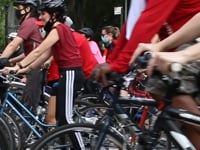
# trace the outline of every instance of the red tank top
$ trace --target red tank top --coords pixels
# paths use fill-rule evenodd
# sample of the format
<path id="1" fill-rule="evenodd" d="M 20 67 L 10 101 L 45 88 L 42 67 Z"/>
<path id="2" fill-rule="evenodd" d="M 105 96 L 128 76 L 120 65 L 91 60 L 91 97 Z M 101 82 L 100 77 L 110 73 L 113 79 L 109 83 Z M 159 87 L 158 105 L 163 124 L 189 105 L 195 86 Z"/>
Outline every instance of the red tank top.
<path id="1" fill-rule="evenodd" d="M 58 24 L 55 28 L 57 29 L 59 37 L 59 41 L 56 42 L 52 48 L 52 52 L 55 60 L 58 65 L 59 68 L 67 68 L 78 67 L 82 67 L 82 60 L 80 55 L 80 51 L 72 33 L 72 32 L 69 27 L 63 24 Z"/>

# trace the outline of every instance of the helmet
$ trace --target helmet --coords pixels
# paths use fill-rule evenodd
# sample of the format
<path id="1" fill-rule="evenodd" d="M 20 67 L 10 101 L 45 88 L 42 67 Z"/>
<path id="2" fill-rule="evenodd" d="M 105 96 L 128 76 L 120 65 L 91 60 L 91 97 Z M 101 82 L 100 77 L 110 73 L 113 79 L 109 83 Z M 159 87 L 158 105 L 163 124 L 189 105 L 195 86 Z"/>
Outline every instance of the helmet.
<path id="1" fill-rule="evenodd" d="M 39 0 L 18 0 L 14 2 L 13 5 L 16 6 L 21 4 L 22 5 L 28 5 L 29 4 L 35 7 L 37 7 L 39 2 Z"/>
<path id="2" fill-rule="evenodd" d="M 8 35 L 8 39 L 12 39 L 16 37 L 17 36 L 17 32 L 12 32 Z"/>
<path id="3" fill-rule="evenodd" d="M 71 18 L 67 16 L 64 16 L 65 20 L 64 24 L 68 25 L 70 28 L 73 24 L 73 22 Z"/>
<path id="4" fill-rule="evenodd" d="M 82 27 L 79 31 L 78 29 L 78 32 L 86 35 L 86 37 L 91 37 L 89 38 L 93 37 L 94 32 L 93 31 L 91 28 L 85 27 L 83 29 Z"/>
<path id="5" fill-rule="evenodd" d="M 56 10 L 58 9 L 56 8 L 62 8 L 65 6 L 63 4 L 64 0 L 43 0 L 39 8 L 41 10 L 53 10 L 51 11 Z"/>

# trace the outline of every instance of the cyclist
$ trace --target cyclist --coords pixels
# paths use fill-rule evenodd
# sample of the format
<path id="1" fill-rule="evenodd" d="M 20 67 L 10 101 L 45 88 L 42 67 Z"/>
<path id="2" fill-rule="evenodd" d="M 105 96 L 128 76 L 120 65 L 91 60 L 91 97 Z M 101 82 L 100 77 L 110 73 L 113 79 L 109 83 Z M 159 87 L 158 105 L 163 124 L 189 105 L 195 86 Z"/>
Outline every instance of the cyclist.
<path id="1" fill-rule="evenodd" d="M 105 61 L 102 56 L 101 53 L 101 52 L 96 42 L 92 40 L 94 39 L 92 39 L 94 34 L 94 33 L 92 29 L 87 27 L 85 27 L 80 29 L 79 28 L 78 32 L 84 35 L 88 41 L 91 51 L 94 56 L 98 62 L 100 65 L 100 63 L 104 63 Z"/>
<path id="2" fill-rule="evenodd" d="M 64 9 L 63 0 L 43 0 L 40 6 L 40 20 L 44 22 L 44 28 L 47 34 L 47 35 L 43 42 L 19 63 L 16 66 L 4 68 L 4 73 L 9 73 L 10 70 L 19 71 L 19 70 L 27 67 L 31 70 L 33 66 L 30 65 L 35 61 L 39 64 L 37 66 L 42 65 L 52 54 L 58 66 L 60 75 L 59 84 L 56 97 L 57 98 L 56 107 L 56 118 L 58 122 L 58 125 L 61 125 L 74 123 L 73 118 L 73 108 L 74 100 L 78 93 L 76 92 L 81 89 L 84 79 L 82 68 L 82 62 L 81 58 L 80 51 L 73 35 L 70 28 L 64 24 Z M 84 145 L 83 145 L 81 136 L 78 132 L 77 134 L 71 133 L 70 137 L 73 142 L 74 149 L 78 150 L 80 149 L 84 149 Z"/>
<path id="3" fill-rule="evenodd" d="M 23 45 L 24 50 L 24 54 L 27 55 L 35 48 L 41 43 L 42 39 L 41 34 L 40 36 L 39 28 L 36 24 L 37 18 L 38 18 L 37 7 L 38 5 L 37 0 L 18 0 L 13 3 L 16 8 L 16 15 L 20 20 L 20 26 L 17 35 L 6 47 L 3 51 L 3 52 L 0 58 L 0 63 L 1 65 L 1 61 L 6 59 L 8 62 L 8 58 L 14 53 L 15 53 L 20 46 Z M 26 87 L 24 88 L 23 97 L 22 99 L 25 105 L 34 110 L 38 105 L 40 99 L 40 95 L 41 91 L 39 87 L 41 86 L 42 75 L 40 69 L 34 69 L 28 74 L 27 75 Z"/>
<path id="4" fill-rule="evenodd" d="M 75 39 L 77 43 L 79 50 L 80 48 L 80 53 L 82 60 L 82 67 L 85 79 L 84 84 L 85 85 L 84 88 L 85 88 L 84 92 L 91 92 L 92 87 L 90 88 L 88 88 L 87 84 L 87 80 L 91 75 L 91 73 L 93 69 L 98 63 L 91 51 L 89 44 L 86 38 L 87 37 L 82 36 L 81 34 L 77 32 L 72 30 L 74 32 L 72 32 Z M 54 124 L 56 122 L 55 117 L 55 106 L 54 108 L 56 101 L 56 97 L 54 93 L 57 91 L 56 86 L 53 88 L 53 92 L 48 104 L 48 112 L 47 117 L 48 123 L 52 123 Z M 54 77 L 56 77 L 58 73 L 57 74 L 57 70 L 55 62 L 53 67 L 51 67 L 54 71 L 52 72 Z M 64 17 L 65 21 L 64 23 L 68 26 L 71 27 L 72 23 L 71 25 L 72 22 L 68 20 L 69 21 L 65 20 L 68 18 Z M 50 71 L 49 74 L 50 72 L 49 76 L 52 76 Z M 58 84 L 54 84 L 56 85 Z"/>
<path id="5" fill-rule="evenodd" d="M 151 75 L 155 64 L 157 68 L 164 73 L 170 74 L 169 65 L 173 63 L 173 62 L 177 62 L 183 64 L 183 71 L 180 72 L 178 76 L 181 80 L 181 88 L 178 89 L 178 93 L 172 100 L 172 105 L 176 107 L 185 109 L 190 111 L 196 114 L 200 115 L 200 112 L 197 105 L 200 105 L 199 94 L 199 80 L 198 76 L 200 68 L 200 61 L 199 63 L 200 55 L 199 49 L 200 47 L 200 43 L 195 44 L 183 50 L 174 52 L 160 52 L 173 48 L 190 41 L 194 40 L 200 36 L 199 25 L 200 27 L 200 13 L 198 13 L 180 29 L 176 32 L 164 40 L 154 44 L 147 44 L 141 43 L 136 50 L 137 53 L 134 54 L 130 62 L 132 64 L 136 57 L 140 54 L 147 50 L 152 52 L 153 57 L 149 63 L 148 70 L 148 74 Z M 166 93 L 164 84 L 157 79 L 155 80 L 150 78 L 147 86 L 147 90 L 154 94 L 159 101 L 158 96 L 163 97 Z M 200 135 L 200 128 L 196 126 L 184 125 L 184 130 L 193 143 L 197 149 L 200 149 L 200 145 L 199 141 Z M 193 76 L 196 72 L 197 77 Z M 157 90 L 162 89 L 164 90 Z"/>
<path id="6" fill-rule="evenodd" d="M 120 29 L 118 27 L 110 26 L 104 26 L 101 31 L 101 42 L 102 40 L 101 46 L 103 51 L 103 55 L 104 59 L 108 59 L 107 58 L 111 53 L 117 43 L 117 39 L 119 38 L 120 33 Z"/>
<path id="7" fill-rule="evenodd" d="M 117 44 L 110 55 L 107 60 L 107 64 L 98 65 L 94 71 L 95 72 L 96 70 L 95 77 L 97 80 L 101 79 L 106 82 L 105 74 L 106 74 L 112 71 L 123 73 L 127 72 L 129 68 L 128 63 L 130 59 L 138 44 L 142 42 L 150 42 L 154 35 L 158 33 L 161 40 L 165 38 L 169 35 L 174 32 L 178 29 L 187 21 L 193 16 L 200 11 L 200 5 L 199 0 L 172 0 L 174 1 L 168 0 L 147 0 L 149 1 L 143 0 L 132 0 L 130 7 L 127 21 L 124 24 L 121 30 L 119 39 Z"/>

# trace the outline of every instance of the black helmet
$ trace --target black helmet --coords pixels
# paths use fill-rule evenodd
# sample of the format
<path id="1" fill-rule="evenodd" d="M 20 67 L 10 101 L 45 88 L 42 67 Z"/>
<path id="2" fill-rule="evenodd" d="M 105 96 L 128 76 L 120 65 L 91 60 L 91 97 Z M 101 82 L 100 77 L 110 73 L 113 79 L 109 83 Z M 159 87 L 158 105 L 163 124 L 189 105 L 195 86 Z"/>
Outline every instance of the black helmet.
<path id="1" fill-rule="evenodd" d="M 31 5 L 35 7 L 37 7 L 38 6 L 39 0 L 18 0 L 14 2 L 13 5 L 16 6 L 21 4 L 22 5 Z"/>
<path id="2" fill-rule="evenodd" d="M 40 10 L 55 11 L 63 8 L 64 6 L 63 2 L 65 1 L 63 0 L 43 0 L 39 8 L 39 10 Z"/>
<path id="3" fill-rule="evenodd" d="M 92 29 L 87 27 L 86 27 L 79 29 L 78 32 L 86 35 L 87 39 L 88 37 L 92 38 L 94 33 Z"/>

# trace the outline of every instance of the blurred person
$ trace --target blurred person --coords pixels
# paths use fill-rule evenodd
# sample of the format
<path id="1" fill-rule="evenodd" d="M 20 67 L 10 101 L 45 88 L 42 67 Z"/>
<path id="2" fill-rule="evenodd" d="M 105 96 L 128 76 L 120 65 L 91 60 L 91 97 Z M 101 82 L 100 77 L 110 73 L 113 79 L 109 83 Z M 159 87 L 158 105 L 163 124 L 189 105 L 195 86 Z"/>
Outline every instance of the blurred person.
<path id="1" fill-rule="evenodd" d="M 178 30 L 180 28 L 190 19 L 196 14 L 200 11 L 200 4 L 198 0 L 173 0 L 175 1 L 167 0 L 164 1 L 160 0 L 131 0 L 127 21 L 124 24 L 121 30 L 120 35 L 118 42 L 113 51 L 107 60 L 107 64 L 103 64 L 96 66 L 93 72 L 94 77 L 97 81 L 101 82 L 105 85 L 108 85 L 107 81 L 106 74 L 111 73 L 109 72 L 115 71 L 119 73 L 127 73 L 129 69 L 129 62 L 137 47 L 139 43 L 150 43 L 154 35 L 158 34 L 161 41 Z M 176 99 L 179 104 L 175 104 L 172 106 L 178 106 L 182 105 L 182 109 L 183 108 L 190 110 L 182 98 L 178 98 Z M 167 49 L 167 51 L 174 51 L 174 49 Z M 195 102 L 190 99 L 187 99 L 193 103 Z M 152 83 L 155 85 L 155 82 Z M 195 134 L 191 135 L 194 136 Z M 134 63 L 134 61 L 131 62 Z"/>
<path id="2" fill-rule="evenodd" d="M 84 35 L 88 41 L 89 43 L 90 48 L 92 52 L 92 53 L 98 62 L 99 64 L 104 63 L 105 63 L 105 59 L 103 59 L 101 52 L 97 44 L 93 39 L 94 33 L 92 29 L 87 27 L 85 27 L 80 29 L 79 28 L 78 32 Z"/>
<path id="3" fill-rule="evenodd" d="M 199 85 L 200 55 L 199 49 L 200 47 L 200 43 L 197 43 L 182 50 L 173 52 L 164 52 L 170 49 L 177 47 L 185 43 L 191 42 L 200 36 L 200 31 L 198 30 L 200 25 L 200 12 L 193 17 L 177 31 L 173 34 L 167 38 L 157 43 L 152 44 L 148 43 L 140 43 L 135 51 L 138 53 L 134 53 L 132 58 L 130 61 L 130 65 L 133 63 L 134 59 L 142 53 L 148 50 L 152 54 L 152 58 L 149 63 L 147 68 L 148 70 L 148 75 L 151 76 L 154 68 L 156 67 L 158 70 L 165 74 L 171 75 L 175 74 L 170 70 L 170 66 L 174 63 L 180 63 L 182 67 L 181 71 L 176 73 L 176 79 L 180 79 L 180 87 L 176 88 L 175 95 L 172 100 L 172 106 L 179 108 L 185 109 L 198 115 L 200 115 L 200 111 L 197 106 L 200 105 L 199 90 Z M 150 77 L 146 86 L 146 90 L 147 90 L 153 94 L 156 100 L 162 100 L 166 94 L 167 90 L 165 84 L 160 80 L 158 78 Z M 200 129 L 198 126 L 192 125 L 183 124 L 182 129 L 190 139 L 197 149 L 200 149 L 199 139 L 200 137 Z"/>
<path id="4" fill-rule="evenodd" d="M 137 47 L 138 44 L 142 42 L 150 42 L 154 35 L 158 34 L 160 40 L 164 39 L 169 35 L 176 31 L 193 16 L 200 11 L 200 4 L 198 0 L 173 0 L 175 1 L 167 0 L 164 1 L 160 0 L 131 0 L 127 21 L 124 24 L 121 30 L 119 38 L 117 44 L 110 55 L 107 60 L 107 64 L 98 65 L 94 71 L 96 81 L 97 80 L 102 80 L 105 85 L 107 81 L 106 78 L 106 74 L 112 71 L 123 73 L 127 73 L 129 69 L 129 65 L 128 65 L 132 55 Z"/>

